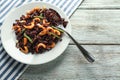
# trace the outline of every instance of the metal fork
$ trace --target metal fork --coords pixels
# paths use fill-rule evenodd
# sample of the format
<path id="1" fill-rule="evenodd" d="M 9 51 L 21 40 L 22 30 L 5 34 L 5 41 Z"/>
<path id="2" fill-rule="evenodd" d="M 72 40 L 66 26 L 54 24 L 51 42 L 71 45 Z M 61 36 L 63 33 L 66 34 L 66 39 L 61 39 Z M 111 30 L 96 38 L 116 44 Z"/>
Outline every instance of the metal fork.
<path id="1" fill-rule="evenodd" d="M 55 28 L 57 28 L 61 30 L 67 34 L 75 44 L 82 53 L 85 58 L 90 62 L 91 62 L 91 63 L 95 61 L 91 56 L 91 54 L 85 49 L 72 37 L 65 29 L 66 28 L 61 28 L 64 26 L 60 25 Z"/>

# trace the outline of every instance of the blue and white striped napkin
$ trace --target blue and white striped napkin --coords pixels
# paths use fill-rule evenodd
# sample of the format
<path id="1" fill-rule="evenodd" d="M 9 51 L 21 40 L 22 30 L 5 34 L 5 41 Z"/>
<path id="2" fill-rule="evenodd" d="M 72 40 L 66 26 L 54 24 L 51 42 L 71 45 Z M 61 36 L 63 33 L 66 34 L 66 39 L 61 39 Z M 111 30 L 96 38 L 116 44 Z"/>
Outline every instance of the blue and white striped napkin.
<path id="1" fill-rule="evenodd" d="M 1 37 L 0 40 L 0 80 L 14 80 L 18 79 L 21 74 L 26 70 L 29 65 L 28 65 L 18 62 L 9 56 L 4 49 L 1 42 Z M 24 4 L 31 2 L 38 1 L 42 1 L 40 0 L 0 0 L 0 26 L 1 26 L 7 14 L 12 8 L 17 7 Z M 84 0 L 42 0 L 43 2 L 47 2 L 57 6 L 61 8 L 69 18 L 72 14 L 81 3 Z"/>

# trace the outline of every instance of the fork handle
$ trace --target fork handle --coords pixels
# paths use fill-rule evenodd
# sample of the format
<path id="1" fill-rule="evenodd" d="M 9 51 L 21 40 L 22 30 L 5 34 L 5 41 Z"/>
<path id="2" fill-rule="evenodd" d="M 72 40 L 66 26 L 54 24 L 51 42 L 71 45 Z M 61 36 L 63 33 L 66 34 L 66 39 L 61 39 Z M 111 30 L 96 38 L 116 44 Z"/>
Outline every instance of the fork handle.
<path id="1" fill-rule="evenodd" d="M 92 63 L 92 62 L 96 61 L 90 56 L 90 53 L 80 45 L 79 44 L 67 31 L 65 31 L 67 35 L 71 38 L 78 48 L 82 53 L 87 60 Z"/>

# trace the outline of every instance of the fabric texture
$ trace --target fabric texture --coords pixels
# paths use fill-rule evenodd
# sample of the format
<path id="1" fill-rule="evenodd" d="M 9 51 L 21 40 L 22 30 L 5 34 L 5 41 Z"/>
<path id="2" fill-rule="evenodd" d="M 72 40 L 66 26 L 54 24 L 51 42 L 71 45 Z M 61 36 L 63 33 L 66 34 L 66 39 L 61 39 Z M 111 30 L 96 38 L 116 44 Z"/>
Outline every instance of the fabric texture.
<path id="1" fill-rule="evenodd" d="M 1 42 L 1 36 L 0 39 L 0 80 L 15 80 L 19 78 L 22 73 L 26 70 L 29 65 L 21 63 L 15 60 L 8 55 L 4 49 Z M 40 0 L 0 0 L 0 26 L 2 26 L 2 22 L 3 23 L 6 16 L 10 10 L 14 8 L 30 2 L 40 1 L 42 1 Z M 43 1 L 43 2 L 47 2 L 57 6 L 63 10 L 68 17 L 70 17 L 72 14 L 80 4 L 83 1 L 81 0 L 42 0 Z"/>

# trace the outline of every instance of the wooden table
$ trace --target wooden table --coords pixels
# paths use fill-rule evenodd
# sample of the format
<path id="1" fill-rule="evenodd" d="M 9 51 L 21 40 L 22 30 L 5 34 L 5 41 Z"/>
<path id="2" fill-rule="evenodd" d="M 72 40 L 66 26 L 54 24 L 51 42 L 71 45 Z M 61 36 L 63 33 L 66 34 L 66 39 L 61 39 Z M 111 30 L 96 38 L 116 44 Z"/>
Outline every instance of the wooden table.
<path id="1" fill-rule="evenodd" d="M 76 47 L 72 41 L 70 43 L 68 47 L 62 55 L 55 60 L 49 63 L 37 66 L 29 66 L 29 67 L 20 78 L 20 80 L 64 80 L 68 79 L 75 80 L 120 80 L 120 0 L 85 0 L 83 3 L 75 12 L 70 18 L 72 26 L 72 34 L 75 39 L 85 48 L 91 53 L 93 54 L 96 60 L 94 63 L 88 63 L 82 55 L 81 53 Z"/>

